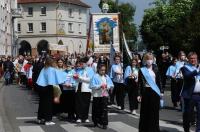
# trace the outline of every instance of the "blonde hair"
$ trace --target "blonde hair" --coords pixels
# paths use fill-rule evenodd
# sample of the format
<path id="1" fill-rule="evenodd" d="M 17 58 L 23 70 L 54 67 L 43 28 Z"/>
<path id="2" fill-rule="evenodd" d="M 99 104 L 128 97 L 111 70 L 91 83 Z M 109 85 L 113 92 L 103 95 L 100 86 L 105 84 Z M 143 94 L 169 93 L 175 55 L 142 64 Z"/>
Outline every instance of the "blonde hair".
<path id="1" fill-rule="evenodd" d="M 154 59 L 154 55 L 152 53 L 148 52 L 144 55 L 143 60 L 144 62 L 150 58 L 152 58 L 153 61 Z"/>

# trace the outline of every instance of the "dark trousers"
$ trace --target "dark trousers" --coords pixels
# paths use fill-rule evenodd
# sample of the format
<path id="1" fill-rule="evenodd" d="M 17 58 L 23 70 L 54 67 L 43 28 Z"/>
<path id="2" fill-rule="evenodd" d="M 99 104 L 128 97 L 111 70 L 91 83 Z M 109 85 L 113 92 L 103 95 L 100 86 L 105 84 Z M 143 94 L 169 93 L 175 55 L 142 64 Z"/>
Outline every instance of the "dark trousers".
<path id="1" fill-rule="evenodd" d="M 84 121 L 84 120 L 88 119 L 89 108 L 90 104 L 91 94 L 90 92 L 77 92 L 75 97 L 75 101 L 76 117 L 78 119 L 80 119 Z"/>
<path id="2" fill-rule="evenodd" d="M 176 82 L 176 86 L 177 90 L 176 91 L 176 95 L 175 96 L 177 97 L 175 97 L 179 102 L 180 100 L 180 94 L 182 89 L 183 83 L 183 79 L 177 79 Z"/>
<path id="3" fill-rule="evenodd" d="M 75 119 L 75 90 L 63 90 L 60 98 L 62 109 L 65 113 L 68 113 L 68 118 L 71 119 Z"/>
<path id="4" fill-rule="evenodd" d="M 44 87 L 37 88 L 39 89 L 39 99 L 40 97 L 39 101 L 38 116 L 37 118 L 41 120 L 42 119 L 44 119 L 46 121 L 51 121 L 52 119 L 52 111 L 53 107 L 52 109 L 53 101 L 53 86 L 51 85 Z"/>
<path id="5" fill-rule="evenodd" d="M 167 76 L 165 75 L 166 71 L 165 71 L 161 73 L 161 78 L 162 88 L 165 89 Z"/>
<path id="6" fill-rule="evenodd" d="M 179 93 L 179 91 L 176 84 L 177 84 L 176 80 L 172 78 L 171 79 L 171 96 L 172 102 L 175 106 L 176 104 L 176 103 L 180 101 L 180 97 L 178 96 L 181 96 L 177 93 Z"/>
<path id="7" fill-rule="evenodd" d="M 22 72 L 20 76 L 21 81 L 21 85 L 22 84 L 27 86 L 27 78 L 25 74 L 24 76 Z"/>
<path id="8" fill-rule="evenodd" d="M 130 111 L 137 109 L 138 109 L 138 102 L 137 98 L 138 94 L 138 87 L 136 82 L 134 81 L 136 80 L 130 79 L 127 80 L 127 86 L 126 84 L 128 95 L 129 101 L 129 105 Z"/>
<path id="9" fill-rule="evenodd" d="M 147 87 L 146 86 L 144 93 L 142 93 L 142 97 L 140 113 L 139 130 L 139 132 L 160 132 L 159 127 L 159 111 L 160 103 L 160 99 L 159 95 L 152 90 L 151 88 Z"/>
<path id="10" fill-rule="evenodd" d="M 111 90 L 109 90 L 110 102 L 108 103 L 112 104 L 115 104 L 115 100 L 116 92 L 116 88 L 115 87 Z"/>
<path id="11" fill-rule="evenodd" d="M 108 102 L 108 97 L 93 97 L 92 110 L 92 119 L 94 123 L 95 124 L 100 123 L 98 124 L 104 125 L 108 125 L 108 110 L 107 106 Z"/>
<path id="12" fill-rule="evenodd" d="M 116 94 L 116 101 L 118 106 L 121 106 L 122 109 L 124 109 L 124 103 L 125 91 L 125 87 L 123 83 L 115 83 L 114 81 L 114 87 L 113 91 L 111 95 L 111 104 L 112 102 L 113 104 L 114 100 Z"/>
<path id="13" fill-rule="evenodd" d="M 10 83 L 10 79 L 5 79 L 5 85 L 11 84 Z"/>
<path id="14" fill-rule="evenodd" d="M 193 112 L 194 108 L 194 106 L 196 107 L 197 111 L 197 121 L 196 132 L 200 132 L 200 94 L 195 94 L 197 95 L 192 95 L 192 98 L 190 99 L 184 99 L 184 104 L 183 119 L 183 127 L 185 132 L 189 132 L 191 120 L 191 116 Z"/>

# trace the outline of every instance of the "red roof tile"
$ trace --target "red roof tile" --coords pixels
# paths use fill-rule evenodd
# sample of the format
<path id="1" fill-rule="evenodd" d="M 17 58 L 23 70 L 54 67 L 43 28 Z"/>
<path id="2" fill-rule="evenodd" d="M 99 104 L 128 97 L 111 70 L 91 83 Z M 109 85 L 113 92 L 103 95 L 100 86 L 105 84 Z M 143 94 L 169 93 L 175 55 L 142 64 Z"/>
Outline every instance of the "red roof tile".
<path id="1" fill-rule="evenodd" d="M 21 0 L 17 0 L 17 3 L 20 4 L 36 3 L 58 3 L 60 1 L 61 3 L 65 3 L 72 4 L 84 7 L 89 8 L 90 8 L 90 6 L 80 0 Z"/>

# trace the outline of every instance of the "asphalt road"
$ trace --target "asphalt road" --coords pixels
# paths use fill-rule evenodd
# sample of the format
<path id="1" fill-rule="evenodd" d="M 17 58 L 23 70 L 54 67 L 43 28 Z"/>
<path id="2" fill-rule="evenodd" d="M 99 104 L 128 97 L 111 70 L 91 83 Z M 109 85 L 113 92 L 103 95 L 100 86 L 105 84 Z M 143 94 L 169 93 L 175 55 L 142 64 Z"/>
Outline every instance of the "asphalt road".
<path id="1" fill-rule="evenodd" d="M 109 108 L 109 123 L 107 131 L 97 127 L 94 128 L 92 122 L 88 123 L 83 123 L 79 124 L 67 122 L 66 120 L 60 120 L 56 117 L 53 118 L 53 121 L 57 124 L 53 126 L 38 125 L 36 122 L 37 111 L 38 105 L 38 98 L 37 94 L 33 91 L 24 87 L 20 87 L 17 85 L 11 85 L 7 86 L 3 86 L 0 90 L 0 129 L 2 122 L 5 129 L 0 130 L 0 132 L 58 132 L 124 132 L 138 132 L 139 115 L 135 116 L 128 113 L 128 102 L 126 98 L 125 104 L 126 111 L 121 111 L 114 107 Z M 160 126 L 161 132 L 183 132 L 182 126 L 182 115 L 181 111 L 177 109 L 173 109 L 170 98 L 170 92 L 166 91 L 164 96 L 165 104 L 165 108 L 160 111 Z M 91 121 L 91 113 L 89 118 Z M 194 132 L 194 127 L 193 130 Z"/>

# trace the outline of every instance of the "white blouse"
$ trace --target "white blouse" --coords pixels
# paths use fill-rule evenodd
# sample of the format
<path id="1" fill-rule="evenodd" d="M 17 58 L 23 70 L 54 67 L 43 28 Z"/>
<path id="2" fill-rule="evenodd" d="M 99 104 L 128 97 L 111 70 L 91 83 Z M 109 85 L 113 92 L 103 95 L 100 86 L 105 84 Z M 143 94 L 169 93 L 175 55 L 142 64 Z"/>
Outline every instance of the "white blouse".
<path id="1" fill-rule="evenodd" d="M 156 83 L 156 78 L 155 80 L 156 76 L 153 70 L 151 69 L 153 68 L 147 68 L 150 75 L 154 82 Z M 145 87 L 149 87 L 151 86 L 147 83 L 146 82 Z"/>

